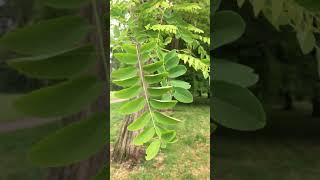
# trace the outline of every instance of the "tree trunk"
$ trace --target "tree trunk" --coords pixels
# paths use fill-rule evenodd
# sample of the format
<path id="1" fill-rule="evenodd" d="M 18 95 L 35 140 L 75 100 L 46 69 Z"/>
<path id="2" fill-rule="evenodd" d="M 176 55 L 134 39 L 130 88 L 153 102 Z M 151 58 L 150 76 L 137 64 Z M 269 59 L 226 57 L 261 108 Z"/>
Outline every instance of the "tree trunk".
<path id="1" fill-rule="evenodd" d="M 118 137 L 118 138 L 114 146 L 112 156 L 112 161 L 119 163 L 128 162 L 132 165 L 136 164 L 143 157 L 144 151 L 143 149 L 138 146 L 133 145 L 133 139 L 142 131 L 128 131 L 127 128 L 130 123 L 131 123 L 145 112 L 147 111 L 147 106 L 145 106 L 144 109 L 136 113 L 131 114 L 126 116 L 123 121 L 122 124 Z"/>
<path id="2" fill-rule="evenodd" d="M 320 117 L 320 93 L 319 95 L 320 89 L 320 82 L 315 82 L 313 86 L 313 92 L 314 90 L 313 95 L 314 93 L 312 100 L 312 116 L 315 117 Z"/>
<path id="3" fill-rule="evenodd" d="M 292 110 L 293 108 L 293 99 L 290 92 L 288 91 L 287 90 L 284 94 L 284 105 L 283 109 L 286 110 Z"/>
<path id="4" fill-rule="evenodd" d="M 83 161 L 64 167 L 50 168 L 46 178 L 48 180 L 89 180 L 99 172 L 102 168 L 106 166 L 107 160 L 109 156 L 109 145 L 107 144 L 109 140 L 106 139 L 106 148 L 103 149 L 98 153 Z M 109 93 L 109 89 L 107 85 L 106 85 L 103 92 L 98 99 L 98 100 L 91 104 L 88 108 L 73 116 L 65 118 L 63 121 L 64 123 L 69 124 L 70 122 L 77 121 L 87 116 L 88 112 L 106 112 L 109 108 L 107 104 L 110 101 L 108 93 Z M 97 56 L 98 60 L 96 65 L 90 72 L 97 74 L 99 78 L 109 83 L 109 69 L 104 69 L 104 64 L 102 56 L 99 52 L 103 52 L 99 44 L 99 40 L 96 31 L 91 31 L 94 32 L 90 34 L 85 42 L 92 42 L 95 46 L 97 50 Z M 81 10 L 80 15 L 85 17 L 93 24 L 95 24 L 95 20 L 93 14 L 92 7 L 90 6 Z M 109 49 L 109 44 L 107 38 L 108 34 L 108 30 L 104 27 L 105 19 L 101 18 L 103 19 L 102 25 L 103 39 L 105 49 Z M 104 17 L 105 13 L 108 8 L 107 3 L 99 1 L 98 9 L 100 17 Z"/>
<path id="5" fill-rule="evenodd" d="M 315 117 L 320 117 L 320 101 L 319 97 L 314 97 L 312 100 L 312 116 Z"/>

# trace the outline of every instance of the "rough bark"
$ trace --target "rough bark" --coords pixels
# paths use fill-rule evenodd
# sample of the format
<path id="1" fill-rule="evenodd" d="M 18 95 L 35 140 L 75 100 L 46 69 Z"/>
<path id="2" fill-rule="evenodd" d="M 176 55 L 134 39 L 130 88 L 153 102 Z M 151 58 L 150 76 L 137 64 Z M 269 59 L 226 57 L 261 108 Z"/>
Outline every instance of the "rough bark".
<path id="1" fill-rule="evenodd" d="M 109 144 L 107 144 L 108 140 L 106 138 L 106 148 L 103 149 L 98 153 L 83 161 L 64 167 L 50 168 L 46 178 L 48 180 L 89 180 L 98 173 L 100 169 L 106 165 L 109 154 Z M 63 119 L 63 122 L 66 124 L 79 120 L 87 116 L 91 112 L 106 112 L 109 108 L 107 103 L 110 101 L 108 94 L 109 90 L 108 86 L 106 85 L 103 92 L 100 96 L 95 102 L 88 106 L 88 108 L 73 116 Z M 97 52 L 97 56 L 98 60 L 96 65 L 90 72 L 94 74 L 97 74 L 99 78 L 107 82 L 108 82 L 109 78 L 109 70 L 104 68 L 104 64 L 103 59 L 101 56 L 101 47 L 99 46 L 98 37 L 96 31 L 92 31 L 92 32 L 87 38 L 86 42 L 92 42 L 96 46 Z M 91 6 L 90 6 L 81 10 L 80 15 L 85 17 L 93 24 L 95 24 Z M 99 1 L 99 12 L 101 18 L 104 14 L 106 15 L 107 3 Z M 109 49 L 109 45 L 107 39 L 108 33 L 107 29 L 103 25 L 103 36 L 105 49 Z M 105 22 L 101 23 L 104 24 Z"/>
<path id="2" fill-rule="evenodd" d="M 133 165 L 139 161 L 143 156 L 144 152 L 144 150 L 138 146 L 134 146 L 133 141 L 134 137 L 138 135 L 141 131 L 128 131 L 127 128 L 129 124 L 133 122 L 136 118 L 140 116 L 146 111 L 147 111 L 147 107 L 144 108 L 144 109 L 136 113 L 131 114 L 126 116 L 123 121 L 122 124 L 121 128 L 119 132 L 118 138 L 114 146 L 112 156 L 112 161 L 118 163 L 130 162 L 132 166 Z"/>

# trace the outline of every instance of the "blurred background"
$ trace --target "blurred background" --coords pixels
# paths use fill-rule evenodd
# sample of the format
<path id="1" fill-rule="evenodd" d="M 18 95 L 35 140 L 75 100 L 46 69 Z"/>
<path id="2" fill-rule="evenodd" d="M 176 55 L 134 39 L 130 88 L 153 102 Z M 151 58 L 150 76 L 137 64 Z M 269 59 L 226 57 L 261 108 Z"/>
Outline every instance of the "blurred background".
<path id="1" fill-rule="evenodd" d="M 233 43 L 216 50 L 214 54 L 217 58 L 224 58 L 252 67 L 260 77 L 258 83 L 250 88 L 263 104 L 267 117 L 267 124 L 265 128 L 254 132 L 245 132 L 233 130 L 218 126 L 213 139 L 213 156 L 215 175 L 216 180 L 272 180 L 276 179 L 287 180 L 316 180 L 320 178 L 320 159 L 318 155 L 320 148 L 319 138 L 320 134 L 320 107 L 318 63 L 316 56 L 316 48 L 304 55 L 298 40 L 296 31 L 289 25 L 281 26 L 279 31 L 262 12 L 255 18 L 255 13 L 259 6 L 258 1 L 248 1 L 222 0 L 220 10 L 231 10 L 238 13 L 243 18 L 246 25 L 246 30 L 242 37 Z M 319 40 L 319 35 L 314 32 L 315 40 Z M 319 11 L 312 11 L 317 19 Z M 244 3 L 240 9 L 238 4 Z M 280 1 L 291 3 L 295 1 Z M 272 1 L 265 1 L 266 5 Z"/>

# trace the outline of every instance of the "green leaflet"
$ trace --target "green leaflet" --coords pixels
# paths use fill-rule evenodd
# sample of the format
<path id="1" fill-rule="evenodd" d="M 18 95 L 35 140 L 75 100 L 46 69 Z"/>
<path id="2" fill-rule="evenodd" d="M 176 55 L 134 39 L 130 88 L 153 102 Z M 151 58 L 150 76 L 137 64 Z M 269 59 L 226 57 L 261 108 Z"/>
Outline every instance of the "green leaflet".
<path id="1" fill-rule="evenodd" d="M 176 99 L 180 102 L 187 103 L 192 103 L 193 101 L 193 97 L 191 93 L 186 89 L 178 87 L 174 87 L 174 93 L 173 95 L 175 98 Z"/>
<path id="2" fill-rule="evenodd" d="M 161 134 L 161 139 L 166 142 L 173 142 L 174 138 L 175 140 L 176 135 L 176 131 L 172 130 L 168 130 L 164 132 Z"/>
<path id="3" fill-rule="evenodd" d="M 105 121 L 106 117 L 107 117 L 105 113 L 98 113 L 93 115 L 88 118 L 71 124 L 49 135 L 33 146 L 29 154 L 28 153 L 29 157 L 34 164 L 47 167 L 65 166 L 86 159 L 92 155 L 98 153 L 102 149 L 106 142 L 106 134 Z"/>
<path id="4" fill-rule="evenodd" d="M 189 43 L 189 44 L 193 42 L 193 37 L 192 39 L 193 34 L 189 31 L 185 29 L 181 29 L 180 28 L 179 33 L 181 37 L 185 42 Z"/>
<path id="5" fill-rule="evenodd" d="M 25 114 L 32 116 L 43 117 L 60 117 L 72 114 L 78 112 L 83 108 L 93 101 L 97 99 L 101 94 L 103 90 L 104 83 L 96 78 L 92 76 L 85 76 L 67 81 L 48 87 L 43 88 L 21 96 L 15 101 L 14 105 L 17 109 Z"/>
<path id="6" fill-rule="evenodd" d="M 184 81 L 178 80 L 171 80 L 170 83 L 173 87 L 178 87 L 186 89 L 190 89 L 191 87 L 190 83 Z"/>
<path id="7" fill-rule="evenodd" d="M 167 77 L 169 73 L 167 72 L 162 73 L 153 75 L 145 75 L 144 78 L 147 83 L 152 84 L 158 83 L 162 81 L 165 77 Z"/>
<path id="8" fill-rule="evenodd" d="M 113 80 L 112 82 L 117 85 L 124 87 L 127 87 L 132 86 L 138 84 L 140 80 L 138 76 L 134 76 L 134 77 L 122 79 L 117 80 Z"/>
<path id="9" fill-rule="evenodd" d="M 171 51 L 165 55 L 164 59 L 165 61 L 165 65 L 166 69 L 170 69 L 178 65 L 179 63 L 179 58 L 175 50 L 173 50 Z"/>
<path id="10" fill-rule="evenodd" d="M 129 114 L 139 111 L 144 108 L 145 104 L 145 100 L 144 97 L 142 97 L 132 100 L 129 101 L 125 103 L 119 108 L 119 112 L 123 114 Z"/>
<path id="11" fill-rule="evenodd" d="M 253 11 L 254 9 L 254 14 L 257 18 L 259 14 L 265 6 L 266 0 L 254 0 L 256 1 L 252 1 Z"/>
<path id="12" fill-rule="evenodd" d="M 175 78 L 183 75 L 187 72 L 187 68 L 183 65 L 179 65 L 175 67 L 174 67 L 169 70 L 169 78 Z"/>
<path id="13" fill-rule="evenodd" d="M 135 137 L 133 140 L 134 145 L 142 145 L 147 142 L 151 140 L 155 134 L 155 131 L 153 127 L 152 127 L 148 129 L 144 129 L 144 131 Z"/>
<path id="14" fill-rule="evenodd" d="M 38 56 L 21 58 L 13 59 L 8 61 L 8 65 L 12 68 L 17 70 L 22 73 L 32 77 L 44 79 L 60 79 L 69 78 L 73 76 L 78 75 L 86 70 L 96 62 L 96 53 L 93 47 L 91 46 L 86 46 L 78 48 L 58 54 L 47 56 L 48 55 L 42 56 Z"/>
<path id="15" fill-rule="evenodd" d="M 158 138 L 157 140 L 153 141 L 148 147 L 146 151 L 146 160 L 150 160 L 154 158 L 158 153 L 160 149 L 161 142 Z"/>
<path id="16" fill-rule="evenodd" d="M 162 67 L 162 66 L 164 62 L 162 61 L 158 61 L 156 62 L 151 64 L 145 65 L 143 66 L 143 70 L 149 73 L 153 73 L 161 67 Z"/>
<path id="17" fill-rule="evenodd" d="M 172 86 L 167 86 L 163 87 L 152 87 L 148 88 L 148 91 L 149 95 L 154 96 L 161 96 L 166 93 L 170 91 L 171 89 L 172 91 Z"/>
<path id="18" fill-rule="evenodd" d="M 128 126 L 127 129 L 130 131 L 134 131 L 138 130 L 142 128 L 150 121 L 151 117 L 150 112 L 146 112 L 143 114 Z"/>
<path id="19" fill-rule="evenodd" d="M 298 28 L 297 33 L 297 38 L 299 42 L 301 49 L 303 53 L 303 54 L 307 54 L 311 52 L 315 47 L 316 43 L 316 39 L 312 31 L 306 30 L 299 30 Z"/>
<path id="20" fill-rule="evenodd" d="M 134 54 L 136 55 L 137 51 L 136 53 L 136 46 L 132 44 L 126 44 L 122 45 L 122 47 L 127 53 Z"/>
<path id="21" fill-rule="evenodd" d="M 156 109 L 165 109 L 172 108 L 176 105 L 177 101 L 173 100 L 166 101 L 162 100 L 151 99 L 150 102 L 151 106 Z"/>
<path id="22" fill-rule="evenodd" d="M 257 98 L 247 89 L 240 86 L 225 82 L 221 81 L 214 81 L 210 84 L 213 84 L 215 90 L 213 94 L 214 96 L 211 100 L 211 104 L 213 108 L 211 108 L 211 113 L 215 122 L 226 127 L 239 130 L 250 131 L 256 130 L 264 127 L 266 123 L 266 118 L 265 113 L 262 106 Z"/>
<path id="23" fill-rule="evenodd" d="M 123 63 L 128 64 L 132 64 L 132 65 L 137 63 L 138 62 L 137 60 L 137 56 L 136 54 L 124 53 L 115 53 L 113 56 L 118 60 Z"/>
<path id="24" fill-rule="evenodd" d="M 142 46 L 140 50 L 140 51 L 142 54 L 151 52 L 151 51 L 156 49 L 157 43 L 154 41 L 152 41 L 143 45 Z"/>
<path id="25" fill-rule="evenodd" d="M 213 23 L 211 24 L 211 28 L 213 31 L 214 42 L 212 43 L 211 50 L 213 50 L 227 44 L 232 42 L 240 38 L 245 31 L 245 23 L 241 16 L 234 12 L 230 11 L 220 11 L 215 13 Z"/>
<path id="26" fill-rule="evenodd" d="M 133 67 L 127 67 L 123 68 L 120 68 L 116 70 L 113 70 L 111 74 L 112 78 L 117 79 L 124 79 L 131 78 L 137 75 L 137 68 Z"/>
<path id="27" fill-rule="evenodd" d="M 257 74 L 255 74 L 253 69 L 247 66 L 240 64 L 231 62 L 226 60 L 216 59 L 215 59 L 213 75 L 215 80 L 219 80 L 232 83 L 237 84 L 243 87 L 248 87 L 253 85 L 257 82 L 259 78 Z"/>
<path id="28" fill-rule="evenodd" d="M 41 55 L 47 55 L 54 54 L 58 52 L 65 52 L 66 50 L 75 48 L 85 36 L 89 31 L 90 27 L 88 23 L 84 18 L 77 16 L 65 16 L 43 21 L 32 25 L 9 32 L 0 39 L 0 44 L 10 50 L 23 54 L 36 56 Z M 65 28 L 68 27 L 68 30 Z"/>
<path id="29" fill-rule="evenodd" d="M 170 117 L 159 112 L 154 112 L 154 116 L 157 122 L 165 125 L 174 125 L 180 122 L 182 122 L 181 120 L 171 117 Z"/>
<path id="30" fill-rule="evenodd" d="M 121 99 L 128 99 L 136 96 L 140 93 L 141 89 L 142 88 L 138 85 L 130 87 L 129 88 L 123 89 L 114 93 L 114 96 Z"/>
<path id="31" fill-rule="evenodd" d="M 245 0 L 237 0 L 238 7 L 240 7 L 241 8 L 245 2 Z"/>
<path id="32" fill-rule="evenodd" d="M 84 6 L 88 4 L 89 4 L 90 0 L 66 0 L 68 1 L 64 0 L 44 0 L 44 3 L 49 6 L 54 8 L 69 9 L 79 8 Z"/>

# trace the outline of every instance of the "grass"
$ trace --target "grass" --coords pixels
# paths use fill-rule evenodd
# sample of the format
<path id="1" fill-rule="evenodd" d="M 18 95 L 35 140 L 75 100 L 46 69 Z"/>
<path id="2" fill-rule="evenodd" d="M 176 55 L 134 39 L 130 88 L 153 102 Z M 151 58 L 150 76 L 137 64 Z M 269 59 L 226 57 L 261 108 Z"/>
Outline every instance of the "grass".
<path id="1" fill-rule="evenodd" d="M 208 105 L 196 103 L 191 105 L 178 105 L 175 109 L 173 116 L 186 121 L 176 127 L 179 141 L 163 150 L 161 152 L 154 160 L 148 161 L 144 161 L 139 165 L 131 169 L 126 168 L 122 165 L 116 164 L 111 164 L 111 179 L 119 179 L 123 180 L 127 179 L 138 180 L 171 179 L 198 180 L 204 180 L 209 179 L 210 167 L 210 144 L 209 113 L 210 109 Z M 123 117 L 116 112 L 119 106 L 119 103 L 111 105 L 111 144 L 115 142 L 120 125 Z"/>
<path id="2" fill-rule="evenodd" d="M 273 180 L 277 179 L 286 180 L 316 180 L 320 179 L 320 157 L 318 157 L 320 149 L 319 136 L 320 138 L 320 119 L 310 118 L 311 109 L 298 107 L 293 111 L 284 111 L 274 108 L 267 107 L 268 117 L 268 123 L 265 129 L 255 132 L 248 133 L 242 132 L 238 132 L 218 127 L 214 141 L 214 150 L 213 159 L 215 172 L 215 179 L 232 180 Z"/>
<path id="3" fill-rule="evenodd" d="M 52 123 L 54 124 L 49 124 L 30 129 L 19 130 L 14 132 L 6 133 L 0 133 L 0 173 L 0 180 L 39 180 L 43 179 L 47 169 L 40 168 L 33 166 L 27 158 L 27 153 L 30 148 L 33 144 L 37 142 L 44 136 L 60 127 L 58 123 Z"/>

